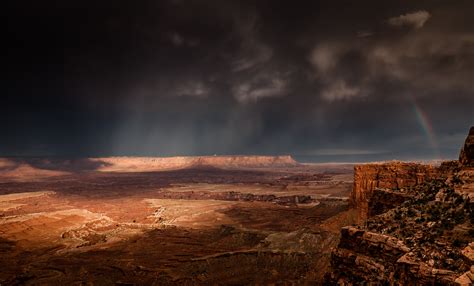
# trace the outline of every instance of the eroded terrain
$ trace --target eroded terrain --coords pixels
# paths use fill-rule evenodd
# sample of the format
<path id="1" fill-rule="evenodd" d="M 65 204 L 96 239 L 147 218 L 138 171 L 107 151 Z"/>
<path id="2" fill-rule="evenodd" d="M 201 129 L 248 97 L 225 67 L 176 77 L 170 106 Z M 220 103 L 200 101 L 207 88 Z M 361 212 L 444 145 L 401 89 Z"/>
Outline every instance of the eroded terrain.
<path id="1" fill-rule="evenodd" d="M 360 225 L 343 227 L 340 241 L 331 258 L 333 270 L 326 275 L 326 285 L 357 285 L 366 283 L 378 285 L 474 285 L 474 127 L 471 127 L 460 153 L 459 160 L 445 161 L 436 166 L 402 162 L 389 162 L 356 166 L 354 174 L 354 187 L 351 197 Z"/>
<path id="2" fill-rule="evenodd" d="M 352 223 L 353 217 L 348 210 L 347 200 L 352 186 L 352 165 L 301 165 L 285 157 L 273 159 L 253 160 L 239 168 L 245 158 L 218 160 L 218 167 L 210 165 L 208 157 L 205 165 L 186 162 L 183 168 L 169 169 L 169 164 L 153 165 L 153 158 L 133 159 L 133 171 L 126 172 L 131 160 L 119 166 L 120 158 L 101 162 L 97 159 L 91 160 L 59 161 L 0 159 L 0 265 L 0 284 L 46 284 L 141 285 L 192 284 L 305 283 L 319 283 L 329 266 L 330 251 L 338 242 L 338 230 L 340 226 Z M 146 168 L 140 170 L 140 161 L 146 161 Z M 229 161 L 231 168 L 224 168 Z"/>

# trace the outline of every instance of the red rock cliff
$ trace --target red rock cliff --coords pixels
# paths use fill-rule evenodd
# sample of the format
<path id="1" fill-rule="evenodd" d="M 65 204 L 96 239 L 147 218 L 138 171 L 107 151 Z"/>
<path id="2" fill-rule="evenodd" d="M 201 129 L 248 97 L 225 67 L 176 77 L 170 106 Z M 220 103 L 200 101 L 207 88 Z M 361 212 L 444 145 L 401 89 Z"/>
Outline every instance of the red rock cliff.
<path id="1" fill-rule="evenodd" d="M 354 167 L 354 184 L 351 196 L 351 203 L 358 211 L 358 221 L 362 222 L 370 216 L 369 203 L 375 189 L 399 189 L 411 187 L 418 185 L 436 176 L 436 168 L 430 165 L 425 165 L 413 163 L 395 162 L 389 162 L 391 163 L 369 164 L 358 165 Z"/>
<path id="2" fill-rule="evenodd" d="M 465 141 L 465 143 L 461 151 L 459 159 L 460 163 L 464 166 L 474 166 L 474 126 L 470 128 L 469 134 Z"/>
<path id="3" fill-rule="evenodd" d="M 341 230 L 341 238 L 338 246 L 332 253 L 331 261 L 332 271 L 327 274 L 325 284 L 332 285 L 474 285 L 474 242 L 472 236 L 474 220 L 474 128 L 471 128 L 458 161 L 443 162 L 437 169 L 431 166 L 412 163 L 393 163 L 360 165 L 355 167 L 354 187 L 351 199 L 364 225 L 346 227 Z"/>

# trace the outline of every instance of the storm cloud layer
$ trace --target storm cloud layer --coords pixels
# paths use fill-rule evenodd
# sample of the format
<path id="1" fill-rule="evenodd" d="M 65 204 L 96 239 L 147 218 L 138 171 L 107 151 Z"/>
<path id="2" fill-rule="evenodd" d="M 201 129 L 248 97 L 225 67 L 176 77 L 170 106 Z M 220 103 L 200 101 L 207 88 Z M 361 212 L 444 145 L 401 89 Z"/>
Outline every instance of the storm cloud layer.
<path id="1" fill-rule="evenodd" d="M 355 160 L 452 158 L 456 156 L 468 129 L 474 122 L 474 3 L 470 1 L 191 1 L 161 1 L 42 1 L 22 2 L 9 10 L 7 30 L 7 77 L 2 80 L 1 131 L 0 155 L 62 155 L 67 156 L 253 154 L 291 154 L 303 160 Z"/>

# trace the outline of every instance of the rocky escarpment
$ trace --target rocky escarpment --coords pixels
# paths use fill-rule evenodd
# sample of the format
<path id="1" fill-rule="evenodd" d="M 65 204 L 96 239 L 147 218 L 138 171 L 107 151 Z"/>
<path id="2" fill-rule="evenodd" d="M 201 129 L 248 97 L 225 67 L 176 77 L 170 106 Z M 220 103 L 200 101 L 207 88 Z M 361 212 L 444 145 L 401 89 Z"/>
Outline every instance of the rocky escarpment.
<path id="1" fill-rule="evenodd" d="M 339 277 L 333 277 L 339 281 L 350 280 L 354 282 L 364 282 L 364 278 L 368 276 L 374 276 L 381 281 L 390 279 L 394 268 L 398 258 L 408 252 L 409 248 L 401 241 L 396 238 L 359 229 L 356 227 L 344 227 L 341 231 L 341 238 L 338 248 L 332 254 L 332 263 L 338 266 L 338 271 Z"/>
<path id="2" fill-rule="evenodd" d="M 471 127 L 469 133 L 469 134 L 461 151 L 459 159 L 460 163 L 465 166 L 474 166 L 474 127 Z"/>
<path id="3" fill-rule="evenodd" d="M 441 269 L 427 263 L 421 262 L 415 258 L 411 248 L 406 245 L 404 241 L 393 236 L 360 229 L 356 227 L 344 227 L 341 231 L 342 236 L 338 248 L 332 253 L 332 264 L 337 266 L 337 271 L 328 275 L 328 281 L 335 283 L 357 284 L 370 282 L 377 283 L 383 282 L 387 285 L 425 285 L 440 284 L 455 285 L 454 281 L 458 278 L 459 274 L 452 270 Z M 469 269 L 464 264 L 462 269 Z"/>
<path id="4" fill-rule="evenodd" d="M 457 186 L 456 191 L 461 194 L 467 194 L 472 201 L 474 201 L 474 127 L 471 127 L 469 134 L 461 151 L 459 161 L 461 165 L 459 172 L 457 174 L 457 179 L 464 183 Z"/>
<path id="5" fill-rule="evenodd" d="M 396 207 L 400 205 L 404 202 L 412 198 L 411 194 L 407 192 L 402 192 L 394 190 L 386 189 L 374 189 L 371 197 L 368 201 L 368 205 L 367 216 L 371 217 L 387 212 L 387 211 Z"/>
<path id="6" fill-rule="evenodd" d="M 425 165 L 413 163 L 397 162 L 389 162 L 391 163 L 369 164 L 358 165 L 354 167 L 354 182 L 353 191 L 351 195 L 351 204 L 358 210 L 358 221 L 361 223 L 371 216 L 379 214 L 387 208 L 378 209 L 378 204 L 374 204 L 372 198 L 374 191 L 379 193 L 388 190 L 402 190 L 416 186 L 428 181 L 437 176 L 437 169 L 430 165 Z M 402 195 L 395 200 L 397 204 L 406 197 Z M 386 202 L 390 205 L 392 203 Z"/>
<path id="7" fill-rule="evenodd" d="M 445 162 L 436 168 L 429 166 L 404 163 L 398 163 L 374 165 L 364 165 L 356 168 L 356 175 L 352 199 L 354 205 L 365 218 L 363 225 L 342 228 L 340 243 L 331 256 L 332 271 L 325 276 L 327 284 L 354 285 L 369 283 L 388 285 L 474 285 L 474 201 L 473 197 L 474 169 L 470 163 L 473 159 L 473 153 L 468 152 L 473 129 L 472 127 L 458 161 Z"/>
<path id="8" fill-rule="evenodd" d="M 350 227 L 341 230 L 341 240 L 332 257 L 332 263 L 334 270 L 330 275 L 330 282 L 358 283 L 363 282 L 385 282 L 391 285 L 411 285 L 414 281 L 420 285 L 433 284 L 454 285 L 458 282 L 469 278 L 474 261 L 472 257 L 472 245 L 474 217 L 474 204 L 467 195 L 462 195 L 455 192 L 453 183 L 448 183 L 444 180 L 432 180 L 413 189 L 413 196 L 397 207 L 377 216 L 368 219 L 364 226 Z"/>

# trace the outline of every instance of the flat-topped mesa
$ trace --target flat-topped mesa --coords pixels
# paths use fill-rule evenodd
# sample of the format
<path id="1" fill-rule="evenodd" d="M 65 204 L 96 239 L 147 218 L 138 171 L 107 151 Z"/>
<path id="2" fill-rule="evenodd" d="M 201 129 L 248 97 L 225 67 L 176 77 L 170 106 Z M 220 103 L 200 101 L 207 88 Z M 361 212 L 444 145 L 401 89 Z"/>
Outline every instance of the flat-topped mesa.
<path id="1" fill-rule="evenodd" d="M 102 171 L 149 171 L 170 170 L 187 168 L 206 167 L 213 167 L 225 169 L 250 168 L 283 167 L 288 167 L 297 166 L 298 164 L 290 155 L 280 156 L 255 156 L 233 155 L 227 156 L 199 156 L 161 157 L 118 157 L 98 158 L 90 159 L 101 163 L 103 165 L 97 170 Z"/>
<path id="2" fill-rule="evenodd" d="M 363 222 L 369 217 L 378 213 L 371 209 L 370 202 L 375 190 L 390 189 L 400 189 L 414 187 L 437 176 L 437 170 L 434 166 L 414 163 L 398 162 L 391 162 L 387 163 L 380 163 L 356 165 L 354 168 L 354 183 L 353 190 L 351 194 L 351 204 L 358 210 L 358 221 Z"/>
<path id="3" fill-rule="evenodd" d="M 468 135 L 465 141 L 465 143 L 462 149 L 461 150 L 459 158 L 460 163 L 464 166 L 474 166 L 474 126 L 472 127 L 471 127 Z"/>

